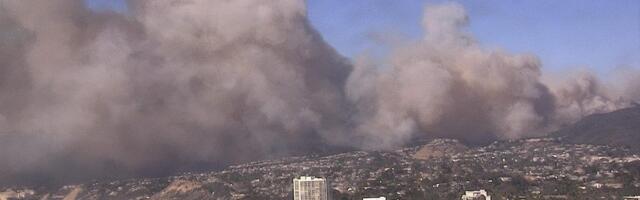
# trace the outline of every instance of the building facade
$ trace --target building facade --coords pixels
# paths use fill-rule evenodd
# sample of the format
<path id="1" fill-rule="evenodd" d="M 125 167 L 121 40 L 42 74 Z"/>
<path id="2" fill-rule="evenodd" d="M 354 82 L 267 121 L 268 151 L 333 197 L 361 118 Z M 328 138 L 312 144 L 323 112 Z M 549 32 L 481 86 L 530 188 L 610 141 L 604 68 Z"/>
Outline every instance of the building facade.
<path id="1" fill-rule="evenodd" d="M 466 191 L 464 195 L 460 198 L 463 200 L 491 200 L 491 196 L 484 190 L 480 190 L 476 191 Z"/>
<path id="2" fill-rule="evenodd" d="M 294 200 L 329 200 L 328 188 L 327 190 L 328 185 L 327 180 L 323 178 L 312 177 L 306 176 L 301 176 L 301 177 L 293 179 L 293 192 Z"/>

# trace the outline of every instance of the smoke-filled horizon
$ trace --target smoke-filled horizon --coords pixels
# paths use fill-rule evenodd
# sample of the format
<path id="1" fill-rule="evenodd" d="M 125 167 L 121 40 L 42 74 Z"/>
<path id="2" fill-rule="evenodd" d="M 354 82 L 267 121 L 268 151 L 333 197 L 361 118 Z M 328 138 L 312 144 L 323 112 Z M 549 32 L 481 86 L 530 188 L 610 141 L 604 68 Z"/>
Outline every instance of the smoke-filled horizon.
<path id="1" fill-rule="evenodd" d="M 579 72 L 568 75 L 543 74 L 540 62 L 534 55 L 523 55 L 483 48 L 465 29 L 469 22 L 465 9 L 458 4 L 448 3 L 426 7 L 423 19 L 424 37 L 407 45 L 396 45 L 392 53 L 381 61 L 363 56 L 352 61 L 338 54 L 308 22 L 305 2 L 301 0 L 261 1 L 153 0 L 129 0 L 129 14 L 90 11 L 85 7 L 82 0 L 28 1 L 0 0 L 0 133 L 0 180 L 7 182 L 60 182 L 91 178 L 164 174 L 200 166 L 216 166 L 295 154 L 322 152 L 328 148 L 391 149 L 402 145 L 414 138 L 450 137 L 460 139 L 468 143 L 481 143 L 497 139 L 513 139 L 543 135 L 561 125 L 575 121 L 585 115 L 622 108 L 640 99 L 640 73 L 633 71 L 621 73 L 617 83 L 606 84 L 587 72 Z"/>

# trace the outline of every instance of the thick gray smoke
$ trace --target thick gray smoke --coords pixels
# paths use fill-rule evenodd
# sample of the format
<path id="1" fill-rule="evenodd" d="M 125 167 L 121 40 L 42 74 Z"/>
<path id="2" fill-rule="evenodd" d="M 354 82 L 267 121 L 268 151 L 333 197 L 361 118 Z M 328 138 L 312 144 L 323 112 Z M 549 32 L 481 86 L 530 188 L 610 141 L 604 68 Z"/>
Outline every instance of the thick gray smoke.
<path id="1" fill-rule="evenodd" d="M 454 3 L 426 7 L 423 23 L 425 35 L 423 39 L 410 45 L 398 46 L 385 63 L 377 64 L 362 58 L 354 63 L 354 69 L 348 81 L 347 91 L 350 99 L 357 103 L 359 115 L 356 132 L 363 137 L 363 146 L 375 148 L 394 146 L 404 143 L 416 135 L 425 135 L 433 137 L 455 137 L 471 143 L 486 142 L 497 139 L 513 139 L 544 134 L 561 125 L 572 122 L 588 114 L 610 111 L 626 106 L 630 100 L 639 96 L 628 96 L 632 90 L 640 91 L 638 87 L 623 88 L 616 94 L 611 92 L 591 74 L 585 72 L 559 78 L 543 77 L 539 60 L 534 55 L 516 55 L 500 50 L 486 49 L 479 45 L 465 29 L 469 20 L 463 7 Z"/>
<path id="2" fill-rule="evenodd" d="M 352 64 L 333 50 L 309 24 L 303 0 L 260 1 L 250 0 L 221 1 L 199 0 L 130 0 L 127 14 L 89 11 L 80 0 L 40 0 L 26 1 L 0 0 L 0 150 L 0 179 L 10 184 L 19 180 L 36 181 L 63 181 L 105 176 L 149 175 L 293 154 L 327 151 L 337 147 L 348 147 L 382 149 L 401 145 L 415 137 L 453 137 L 472 142 L 537 135 L 591 113 L 621 108 L 627 100 L 640 97 L 636 87 L 616 86 L 606 87 L 591 75 L 581 74 L 563 82 L 550 78 L 543 80 L 540 63 L 534 56 L 483 49 L 464 29 L 468 21 L 465 10 L 456 3 L 427 7 L 424 18 L 425 38 L 412 45 L 399 47 L 383 64 L 360 58 Z M 628 78 L 631 83 L 638 79 Z"/>
<path id="3" fill-rule="evenodd" d="M 81 0 L 58 0 L 24 1 L 2 0 L 0 15 L 0 64 L 0 88 L 0 129 L 6 139 L 0 150 L 0 180 L 6 180 L 16 173 L 35 173 L 52 174 L 59 179 L 77 175 L 62 173 L 68 171 L 88 176 L 110 173 L 114 170 L 126 169 L 132 172 L 173 170 L 180 166 L 201 163 L 205 165 L 236 162 L 282 155 L 295 151 L 306 152 L 313 151 L 325 144 L 342 144 L 348 106 L 343 94 L 343 86 L 351 69 L 348 61 L 339 55 L 309 26 L 303 0 L 262 1 L 247 0 L 225 1 L 194 0 L 186 1 L 162 0 L 129 2 L 132 10 L 127 16 L 110 13 L 94 13 L 86 9 Z"/>

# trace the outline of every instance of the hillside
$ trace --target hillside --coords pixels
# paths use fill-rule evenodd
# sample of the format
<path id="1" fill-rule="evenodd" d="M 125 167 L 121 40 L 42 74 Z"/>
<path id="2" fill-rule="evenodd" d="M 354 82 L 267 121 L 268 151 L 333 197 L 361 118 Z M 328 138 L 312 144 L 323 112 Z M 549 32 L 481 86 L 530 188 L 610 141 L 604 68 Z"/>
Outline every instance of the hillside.
<path id="1" fill-rule="evenodd" d="M 628 108 L 607 113 L 590 115 L 572 125 L 561 129 L 551 135 L 561 137 L 563 142 L 574 144 L 592 144 L 618 146 L 625 146 L 637 151 L 640 150 L 640 146 L 638 145 L 640 142 L 640 106 Z"/>
<path id="2" fill-rule="evenodd" d="M 422 146 L 413 156 L 413 158 L 421 160 L 426 160 L 433 159 L 442 158 L 448 155 L 452 155 L 464 152 L 469 149 L 458 141 L 453 139 L 437 139 Z"/>
<path id="3" fill-rule="evenodd" d="M 5 187 L 0 189 L 0 197 L 19 199 L 204 199 L 236 200 L 271 199 L 292 199 L 292 179 L 297 176 L 306 175 L 326 177 L 331 182 L 332 196 L 337 200 L 360 200 L 364 197 L 384 196 L 388 199 L 458 199 L 465 190 L 485 189 L 496 199 L 621 199 L 623 195 L 640 195 L 640 157 L 624 148 L 605 146 L 561 143 L 551 137 L 513 141 L 496 142 L 490 145 L 430 158 L 426 160 L 416 159 L 413 155 L 424 147 L 419 146 L 384 152 L 357 151 L 329 156 L 308 156 L 256 162 L 233 166 L 224 170 L 201 173 L 190 173 L 160 178 L 146 178 L 111 181 L 97 181 L 54 188 Z M 441 146 L 435 142 L 425 146 Z M 457 144 L 455 140 L 446 143 Z"/>

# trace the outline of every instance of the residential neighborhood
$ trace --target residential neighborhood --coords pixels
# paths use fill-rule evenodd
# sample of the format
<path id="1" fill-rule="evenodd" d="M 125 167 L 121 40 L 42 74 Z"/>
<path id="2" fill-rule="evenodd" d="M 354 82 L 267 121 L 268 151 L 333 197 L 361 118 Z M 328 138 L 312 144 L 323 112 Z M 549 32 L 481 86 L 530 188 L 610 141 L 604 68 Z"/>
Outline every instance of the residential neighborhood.
<path id="1" fill-rule="evenodd" d="M 566 144 L 555 138 L 537 138 L 511 141 L 495 142 L 487 146 L 462 148 L 457 140 L 437 139 L 427 144 L 404 148 L 394 151 L 358 151 L 326 156 L 305 156 L 255 162 L 232 166 L 222 171 L 199 173 L 187 173 L 170 177 L 133 179 L 113 181 L 96 181 L 84 184 L 70 185 L 55 189 L 13 187 L 0 190 L 16 199 L 30 199 L 46 196 L 50 199 L 62 199 L 72 194 L 85 199 L 161 199 L 166 197 L 188 199 L 294 199 L 293 179 L 303 176 L 323 177 L 327 180 L 329 196 L 333 199 L 361 199 L 382 197 L 388 199 L 459 199 L 477 194 L 486 194 L 486 198 L 499 199 L 631 199 L 640 193 L 640 156 L 625 148 L 579 144 Z M 424 148 L 431 149 L 456 149 L 460 150 L 425 159 L 415 154 Z"/>

